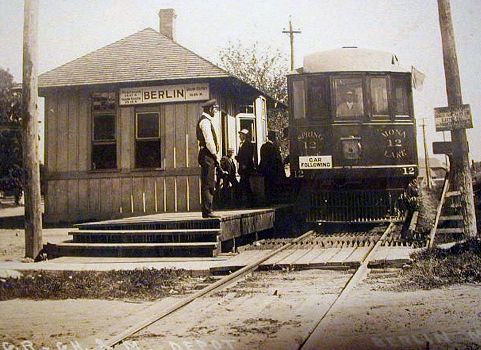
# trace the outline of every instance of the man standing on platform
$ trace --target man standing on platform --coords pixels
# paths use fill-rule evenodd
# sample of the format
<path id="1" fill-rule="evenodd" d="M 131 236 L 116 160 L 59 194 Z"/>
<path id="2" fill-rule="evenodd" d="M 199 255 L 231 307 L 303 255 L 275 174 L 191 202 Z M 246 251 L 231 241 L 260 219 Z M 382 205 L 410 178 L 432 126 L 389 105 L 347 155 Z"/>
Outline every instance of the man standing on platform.
<path id="1" fill-rule="evenodd" d="M 254 156 L 254 146 L 251 141 L 251 135 L 247 129 L 242 129 L 239 133 L 240 143 L 238 153 L 236 157 L 239 165 L 240 185 L 241 195 L 240 199 L 242 202 L 245 194 L 247 197 L 247 205 L 250 207 L 254 206 L 254 195 L 250 185 L 250 178 L 255 169 Z"/>
<path id="2" fill-rule="evenodd" d="M 198 161 L 201 167 L 201 209 L 203 218 L 218 218 L 220 217 L 213 214 L 213 199 L 215 188 L 215 170 L 219 163 L 218 154 L 219 148 L 217 136 L 215 129 L 212 122 L 215 111 L 219 108 L 215 99 L 212 99 L 202 104 L 203 112 L 197 124 L 196 133 L 200 148 L 198 157 Z"/>

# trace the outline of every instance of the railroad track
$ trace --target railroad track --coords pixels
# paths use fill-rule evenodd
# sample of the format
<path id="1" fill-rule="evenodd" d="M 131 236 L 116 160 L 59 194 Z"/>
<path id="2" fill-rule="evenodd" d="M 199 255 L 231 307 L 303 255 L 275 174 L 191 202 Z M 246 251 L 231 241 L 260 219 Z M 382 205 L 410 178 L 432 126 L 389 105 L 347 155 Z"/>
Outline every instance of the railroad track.
<path id="1" fill-rule="evenodd" d="M 124 342 L 146 328 L 169 316 L 174 314 L 193 302 L 201 298 L 224 290 L 239 280 L 245 277 L 252 272 L 258 269 L 261 264 L 288 249 L 292 249 L 296 247 L 304 247 L 307 245 L 319 245 L 323 247 L 329 247 L 335 244 L 342 246 L 350 246 L 357 243 L 369 246 L 369 250 L 353 273 L 342 288 L 341 291 L 327 309 L 320 317 L 318 321 L 300 346 L 300 349 L 316 349 L 315 345 L 322 333 L 322 327 L 327 315 L 331 313 L 349 293 L 355 286 L 368 273 L 368 264 L 376 249 L 386 243 L 396 224 L 392 223 L 387 226 L 383 226 L 381 231 L 369 237 L 362 233 L 350 234 L 347 233 L 336 236 L 328 235 L 321 235 L 313 230 L 309 231 L 298 237 L 290 240 L 279 240 L 268 242 L 264 242 L 270 249 L 274 249 L 270 253 L 229 275 L 225 276 L 214 283 L 168 307 L 160 311 L 155 315 L 133 325 L 111 337 L 101 342 L 106 347 L 114 347 Z M 339 238 L 336 243 L 335 237 Z"/>

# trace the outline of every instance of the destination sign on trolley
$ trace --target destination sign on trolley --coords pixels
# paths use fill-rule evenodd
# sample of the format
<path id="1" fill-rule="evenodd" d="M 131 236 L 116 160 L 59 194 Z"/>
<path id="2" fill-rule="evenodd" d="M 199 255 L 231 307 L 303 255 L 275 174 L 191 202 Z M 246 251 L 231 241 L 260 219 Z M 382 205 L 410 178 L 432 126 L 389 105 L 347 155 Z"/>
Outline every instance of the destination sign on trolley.
<path id="1" fill-rule="evenodd" d="M 119 100 L 120 105 L 152 104 L 155 103 L 181 102 L 186 101 L 200 101 L 209 99 L 209 83 L 201 83 L 199 84 L 167 85 L 161 86 L 155 86 L 132 88 L 126 88 L 120 89 Z"/>
<path id="2" fill-rule="evenodd" d="M 451 130 L 473 128 L 472 117 L 469 103 L 460 107 L 456 108 L 444 107 L 434 108 L 435 120 L 435 125 L 436 131 L 447 131 Z"/>
<path id="3" fill-rule="evenodd" d="M 332 167 L 332 156 L 330 155 L 325 155 L 323 156 L 299 156 L 299 168 L 303 170 L 318 169 L 331 169 Z"/>

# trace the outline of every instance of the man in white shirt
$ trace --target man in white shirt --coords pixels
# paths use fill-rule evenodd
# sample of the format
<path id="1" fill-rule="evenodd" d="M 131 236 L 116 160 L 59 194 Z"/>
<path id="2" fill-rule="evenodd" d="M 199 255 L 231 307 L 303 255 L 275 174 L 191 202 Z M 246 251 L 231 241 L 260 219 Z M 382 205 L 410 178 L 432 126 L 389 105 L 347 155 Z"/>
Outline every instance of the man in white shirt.
<path id="1" fill-rule="evenodd" d="M 212 121 L 215 111 L 219 108 L 215 99 L 212 99 L 202 104 L 203 112 L 197 124 L 196 133 L 200 148 L 198 157 L 198 161 L 201 167 L 201 209 L 203 218 L 218 218 L 220 217 L 213 214 L 213 198 L 215 187 L 215 170 L 219 163 L 219 158 L 218 153 L 219 149 L 219 145 L 216 131 L 213 125 Z"/>

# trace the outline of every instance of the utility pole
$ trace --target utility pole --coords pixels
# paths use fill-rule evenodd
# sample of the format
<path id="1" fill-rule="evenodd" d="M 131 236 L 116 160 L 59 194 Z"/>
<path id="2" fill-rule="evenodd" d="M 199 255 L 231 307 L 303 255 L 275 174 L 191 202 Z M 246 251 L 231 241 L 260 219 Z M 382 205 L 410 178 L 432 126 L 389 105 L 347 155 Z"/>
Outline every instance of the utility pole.
<path id="1" fill-rule="evenodd" d="M 38 126 L 38 81 L 37 72 L 38 50 L 37 34 L 38 26 L 38 0 L 25 0 L 24 5 L 23 72 L 22 103 L 23 152 L 23 163 L 25 170 L 24 180 L 25 192 L 25 256 L 36 260 L 42 248 L 42 223 L 40 182 L 39 159 Z"/>
<path id="2" fill-rule="evenodd" d="M 302 32 L 299 30 L 293 30 L 292 24 L 291 17 L 289 17 L 289 30 L 284 29 L 282 32 L 282 33 L 289 34 L 290 38 L 290 55 L 291 71 L 295 70 L 294 69 L 294 34 L 299 34 Z"/>
<path id="3" fill-rule="evenodd" d="M 428 189 L 432 190 L 432 184 L 430 167 L 428 151 L 427 145 L 426 132 L 426 122 L 424 117 L 421 126 L 422 126 L 423 134 L 424 151 L 425 157 L 426 178 L 427 184 Z"/>
<path id="4" fill-rule="evenodd" d="M 477 233 L 471 171 L 470 166 L 468 153 L 469 149 L 465 128 L 451 130 L 452 150 L 452 167 L 454 184 L 456 188 L 460 193 L 461 208 L 464 224 L 464 234 L 468 237 L 475 237 Z M 442 40 L 443 54 L 448 104 L 448 108 L 462 108 L 463 104 L 456 50 L 455 44 L 454 31 L 452 22 L 450 4 L 449 0 L 438 0 L 438 6 L 439 18 Z"/>

